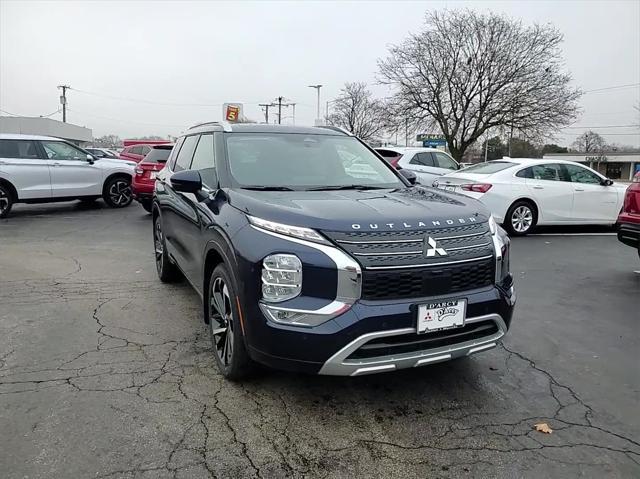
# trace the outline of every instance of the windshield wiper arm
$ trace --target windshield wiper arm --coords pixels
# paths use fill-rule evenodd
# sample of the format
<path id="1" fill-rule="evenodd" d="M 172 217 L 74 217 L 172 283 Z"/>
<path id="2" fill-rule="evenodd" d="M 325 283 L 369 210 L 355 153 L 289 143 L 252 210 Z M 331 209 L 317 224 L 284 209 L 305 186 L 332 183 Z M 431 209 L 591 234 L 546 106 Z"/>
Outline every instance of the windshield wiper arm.
<path id="1" fill-rule="evenodd" d="M 249 185 L 247 186 L 243 186 L 240 188 L 248 190 L 269 191 L 293 191 L 295 190 L 291 188 L 286 186 L 273 186 L 253 185 Z"/>
<path id="2" fill-rule="evenodd" d="M 385 189 L 389 189 L 389 187 L 376 186 L 370 185 L 353 184 L 349 185 L 340 185 L 324 186 L 308 188 L 307 190 L 310 191 L 335 190 L 351 190 L 349 189 L 358 190 L 362 190 Z"/>

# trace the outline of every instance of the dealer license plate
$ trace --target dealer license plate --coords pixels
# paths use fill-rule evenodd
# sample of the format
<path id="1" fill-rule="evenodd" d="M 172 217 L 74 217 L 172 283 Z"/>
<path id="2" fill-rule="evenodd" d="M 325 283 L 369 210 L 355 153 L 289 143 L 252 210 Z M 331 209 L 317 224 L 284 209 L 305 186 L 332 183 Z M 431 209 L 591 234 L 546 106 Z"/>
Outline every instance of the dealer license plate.
<path id="1" fill-rule="evenodd" d="M 455 191 L 455 186 L 446 186 L 443 188 L 447 191 L 451 191 L 451 192 Z"/>
<path id="2" fill-rule="evenodd" d="M 426 333 L 434 331 L 459 327 L 464 325 L 466 310 L 466 299 L 457 299 L 455 300 L 446 300 L 420 305 L 418 307 L 417 333 Z"/>

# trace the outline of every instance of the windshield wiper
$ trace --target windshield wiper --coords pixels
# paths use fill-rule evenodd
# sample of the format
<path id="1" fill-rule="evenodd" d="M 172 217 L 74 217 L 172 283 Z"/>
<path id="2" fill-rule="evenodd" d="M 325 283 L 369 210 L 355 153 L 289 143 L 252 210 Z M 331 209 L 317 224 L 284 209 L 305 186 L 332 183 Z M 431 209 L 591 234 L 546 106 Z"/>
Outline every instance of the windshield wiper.
<path id="1" fill-rule="evenodd" d="M 248 190 L 269 191 L 295 191 L 292 188 L 284 186 L 273 186 L 253 185 L 249 185 L 247 186 L 243 186 L 240 188 Z"/>
<path id="2" fill-rule="evenodd" d="M 337 190 L 363 190 L 386 189 L 390 189 L 389 187 L 355 184 L 349 185 L 340 185 L 324 186 L 308 188 L 307 191 Z"/>

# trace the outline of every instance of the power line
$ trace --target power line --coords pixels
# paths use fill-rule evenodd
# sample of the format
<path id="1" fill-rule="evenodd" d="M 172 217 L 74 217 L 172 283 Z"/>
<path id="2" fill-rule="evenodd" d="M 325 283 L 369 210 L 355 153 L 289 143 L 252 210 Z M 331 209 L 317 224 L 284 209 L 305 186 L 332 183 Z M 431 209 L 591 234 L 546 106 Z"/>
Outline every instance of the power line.
<path id="1" fill-rule="evenodd" d="M 141 125 L 154 126 L 164 127 L 181 128 L 186 128 L 186 125 L 168 124 L 162 124 L 142 122 L 132 121 L 128 120 L 124 120 L 108 117 L 101 116 L 83 112 L 73 109 L 69 109 L 69 111 L 72 111 L 81 115 L 85 115 L 91 117 L 113 121 L 121 123 L 137 124 Z"/>
<path id="2" fill-rule="evenodd" d="M 159 101 L 126 97 L 115 96 L 111 95 L 72 88 L 73 91 L 84 94 L 94 96 L 105 98 L 113 100 L 125 101 L 148 104 L 166 106 L 193 107 L 219 107 L 224 105 L 224 103 L 183 103 L 170 101 L 170 102 Z M 239 102 L 241 103 L 251 105 L 258 105 L 260 102 Z"/>
<path id="3" fill-rule="evenodd" d="M 621 128 L 640 127 L 640 124 L 631 124 L 629 125 L 614 125 L 592 126 L 573 126 L 562 128 L 563 129 L 592 129 L 613 128 Z"/>
<path id="4" fill-rule="evenodd" d="M 587 90 L 582 93 L 590 93 L 603 91 L 607 91 L 611 90 L 628 88 L 633 87 L 640 86 L 640 83 L 634 83 L 632 84 L 620 85 L 601 88 L 597 89 Z"/>

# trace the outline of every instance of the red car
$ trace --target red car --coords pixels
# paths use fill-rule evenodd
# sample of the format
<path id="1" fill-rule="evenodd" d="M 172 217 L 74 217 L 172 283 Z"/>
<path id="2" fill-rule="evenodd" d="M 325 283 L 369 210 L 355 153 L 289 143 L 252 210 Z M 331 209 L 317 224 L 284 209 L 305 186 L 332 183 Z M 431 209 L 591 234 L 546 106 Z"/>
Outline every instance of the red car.
<path id="1" fill-rule="evenodd" d="M 133 198 L 139 202 L 147 212 L 151 212 L 151 203 L 154 190 L 156 173 L 163 168 L 173 148 L 173 144 L 159 144 L 149 146 L 150 151 L 146 156 L 136 167 L 131 186 Z"/>
<path id="2" fill-rule="evenodd" d="M 145 144 L 139 144 L 125 147 L 120 153 L 119 158 L 125 160 L 134 161 L 138 163 L 144 159 L 146 155 L 150 153 L 152 146 Z"/>
<path id="3" fill-rule="evenodd" d="M 618 239 L 623 243 L 637 249 L 640 257 L 640 171 L 634 177 L 634 182 L 630 185 L 626 191 L 623 209 L 618 218 L 619 229 L 618 230 Z"/>

